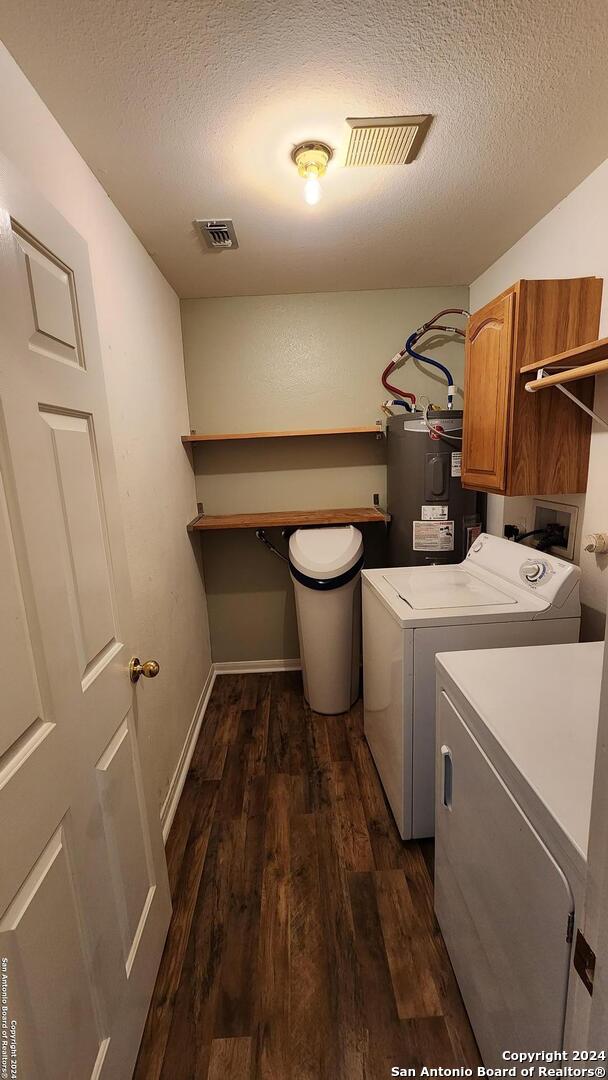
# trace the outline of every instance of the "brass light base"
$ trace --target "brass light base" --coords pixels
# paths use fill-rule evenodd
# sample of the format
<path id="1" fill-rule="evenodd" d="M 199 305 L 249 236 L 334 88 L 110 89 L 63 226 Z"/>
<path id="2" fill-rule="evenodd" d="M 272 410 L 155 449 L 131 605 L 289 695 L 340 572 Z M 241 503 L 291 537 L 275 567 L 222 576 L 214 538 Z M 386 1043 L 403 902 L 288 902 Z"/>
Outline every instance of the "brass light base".
<path id="1" fill-rule="evenodd" d="M 292 150 L 291 157 L 298 169 L 299 173 L 304 179 L 312 175 L 319 177 L 325 173 L 327 166 L 333 155 L 333 151 L 330 146 L 325 143 L 317 141 L 311 141 L 299 144 Z"/>

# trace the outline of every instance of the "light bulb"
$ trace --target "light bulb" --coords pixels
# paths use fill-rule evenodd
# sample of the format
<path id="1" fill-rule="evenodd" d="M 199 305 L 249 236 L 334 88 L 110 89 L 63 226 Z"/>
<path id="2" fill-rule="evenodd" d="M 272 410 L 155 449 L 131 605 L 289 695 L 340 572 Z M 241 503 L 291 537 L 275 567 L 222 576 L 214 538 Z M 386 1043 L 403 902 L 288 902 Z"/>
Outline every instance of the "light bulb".
<path id="1" fill-rule="evenodd" d="M 328 163 L 332 157 L 333 151 L 327 144 L 320 142 L 306 142 L 294 147 L 291 157 L 304 181 L 304 199 L 308 205 L 313 206 L 318 203 L 322 195 L 322 191 L 319 179 L 325 174 Z"/>
<path id="2" fill-rule="evenodd" d="M 305 182 L 304 189 L 304 198 L 308 205 L 314 205 L 318 203 L 321 197 L 321 186 L 317 176 L 313 175 L 308 177 Z"/>

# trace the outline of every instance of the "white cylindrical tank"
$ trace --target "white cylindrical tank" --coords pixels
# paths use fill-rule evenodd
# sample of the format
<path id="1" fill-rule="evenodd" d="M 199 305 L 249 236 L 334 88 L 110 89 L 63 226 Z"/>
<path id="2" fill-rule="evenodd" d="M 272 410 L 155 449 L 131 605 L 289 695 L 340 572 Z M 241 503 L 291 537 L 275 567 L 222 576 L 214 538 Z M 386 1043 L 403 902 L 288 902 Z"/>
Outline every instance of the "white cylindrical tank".
<path id="1" fill-rule="evenodd" d="M 314 711 L 330 715 L 347 711 L 359 696 L 361 639 L 361 598 L 360 573 L 363 561 L 363 543 L 360 531 L 352 526 L 298 529 L 290 538 L 289 547 L 290 571 L 294 586 L 305 699 Z"/>

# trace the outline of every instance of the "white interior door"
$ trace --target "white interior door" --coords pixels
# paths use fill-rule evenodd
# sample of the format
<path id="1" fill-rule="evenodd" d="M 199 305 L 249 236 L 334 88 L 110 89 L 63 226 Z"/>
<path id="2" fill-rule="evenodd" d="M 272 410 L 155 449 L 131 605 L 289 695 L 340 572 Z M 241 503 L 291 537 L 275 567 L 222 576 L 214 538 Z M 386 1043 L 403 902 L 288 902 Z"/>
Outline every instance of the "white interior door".
<path id="1" fill-rule="evenodd" d="M 129 590 L 87 247 L 81 237 L 0 159 L 0 683 L 0 821 L 2 825 L 2 870 L 0 876 L 0 971 L 7 1009 L 2 1018 L 6 1054 L 17 1054 L 18 1078 L 58 1080 L 106 1077 L 116 1080 L 130 1077 L 168 924 L 170 903 L 158 814 L 148 815 L 141 778 L 129 675 L 128 614 Z"/>

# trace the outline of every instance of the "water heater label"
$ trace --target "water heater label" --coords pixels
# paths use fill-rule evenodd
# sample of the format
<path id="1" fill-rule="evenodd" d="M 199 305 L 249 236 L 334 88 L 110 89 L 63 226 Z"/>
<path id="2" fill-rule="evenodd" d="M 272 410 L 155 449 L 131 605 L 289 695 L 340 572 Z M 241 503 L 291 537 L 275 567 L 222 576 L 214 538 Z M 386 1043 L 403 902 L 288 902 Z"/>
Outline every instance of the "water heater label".
<path id="1" fill-rule="evenodd" d="M 413 551 L 447 552 L 454 550 L 454 521 L 425 521 L 413 521 Z"/>
<path id="2" fill-rule="evenodd" d="M 421 519 L 424 521 L 440 520 L 445 521 L 448 519 L 449 509 L 448 505 L 435 505 L 429 504 L 421 506 Z"/>
<path id="3" fill-rule="evenodd" d="M 462 470 L 462 452 L 452 452 L 451 457 L 451 477 L 460 477 Z"/>

